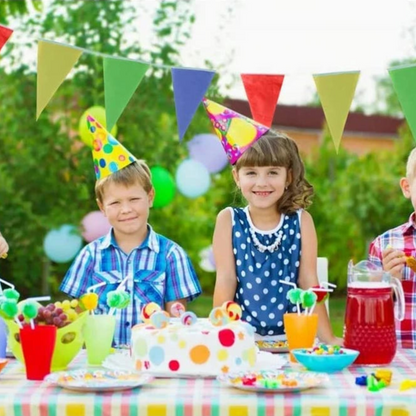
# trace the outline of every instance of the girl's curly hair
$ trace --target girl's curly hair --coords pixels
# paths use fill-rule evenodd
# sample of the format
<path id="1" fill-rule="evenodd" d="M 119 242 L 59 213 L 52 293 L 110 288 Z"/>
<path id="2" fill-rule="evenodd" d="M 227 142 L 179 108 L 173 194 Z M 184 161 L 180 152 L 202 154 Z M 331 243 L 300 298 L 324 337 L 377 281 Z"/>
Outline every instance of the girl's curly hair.
<path id="1" fill-rule="evenodd" d="M 277 166 L 286 168 L 291 181 L 283 195 L 277 203 L 277 208 L 280 213 L 292 213 L 301 208 L 307 209 L 312 204 L 311 200 L 314 194 L 313 186 L 304 178 L 305 172 L 304 165 L 299 153 L 298 148 L 294 140 L 282 133 L 270 130 L 251 146 L 239 159 L 234 166 L 237 172 L 243 167 L 268 166 Z"/>

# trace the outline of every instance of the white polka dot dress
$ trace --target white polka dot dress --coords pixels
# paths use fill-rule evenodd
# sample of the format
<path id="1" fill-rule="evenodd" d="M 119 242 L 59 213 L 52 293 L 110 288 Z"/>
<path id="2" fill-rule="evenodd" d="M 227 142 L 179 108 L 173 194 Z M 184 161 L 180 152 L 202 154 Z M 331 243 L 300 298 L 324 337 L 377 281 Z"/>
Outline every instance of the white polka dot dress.
<path id="1" fill-rule="evenodd" d="M 295 213 L 281 216 L 281 221 L 275 229 L 268 231 L 261 231 L 255 228 L 250 219 L 248 208 L 230 208 L 233 217 L 232 236 L 233 250 L 236 263 L 237 287 L 235 299 L 242 307 L 242 318 L 255 327 L 258 334 L 263 335 L 284 335 L 283 320 L 283 313 L 296 311 L 296 307 L 289 302 L 286 295 L 291 286 L 282 284 L 278 280 L 284 280 L 297 284 L 299 271 L 301 245 L 300 228 L 300 220 L 301 210 Z M 274 251 L 265 250 L 263 253 L 253 241 L 252 232 L 262 246 L 270 246 L 277 241 L 280 231 L 283 231 L 280 243 Z"/>

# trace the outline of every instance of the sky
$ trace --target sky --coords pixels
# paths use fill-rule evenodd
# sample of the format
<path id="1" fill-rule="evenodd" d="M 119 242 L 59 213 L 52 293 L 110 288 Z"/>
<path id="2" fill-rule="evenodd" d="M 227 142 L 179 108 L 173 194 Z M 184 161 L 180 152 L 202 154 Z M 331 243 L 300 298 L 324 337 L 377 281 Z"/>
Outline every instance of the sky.
<path id="1" fill-rule="evenodd" d="M 375 99 L 373 77 L 388 75 L 387 69 L 393 60 L 416 57 L 416 38 L 409 30 L 416 22 L 416 0 L 228 0 L 195 0 L 194 5 L 197 20 L 192 30 L 192 37 L 181 56 L 183 65 L 204 68 L 204 60 L 208 59 L 220 68 L 223 81 L 228 81 L 233 76 L 238 78 L 240 73 L 282 73 L 286 75 L 279 101 L 283 104 L 305 104 L 312 98 L 315 90 L 312 74 L 360 70 L 361 74 L 354 102 L 367 103 Z M 244 88 L 238 80 L 228 94 L 233 98 L 245 98 Z M 230 13 L 226 8 L 227 3 L 233 7 Z"/>

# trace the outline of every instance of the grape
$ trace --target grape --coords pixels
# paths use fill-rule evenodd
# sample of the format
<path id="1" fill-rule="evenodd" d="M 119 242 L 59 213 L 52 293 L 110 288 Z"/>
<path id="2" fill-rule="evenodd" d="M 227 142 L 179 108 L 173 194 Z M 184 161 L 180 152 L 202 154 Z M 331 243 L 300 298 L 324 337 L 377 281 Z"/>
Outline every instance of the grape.
<path id="1" fill-rule="evenodd" d="M 56 308 L 62 308 L 62 303 L 58 301 L 54 303 Z"/>
<path id="2" fill-rule="evenodd" d="M 52 320 L 52 321 L 54 325 L 59 327 L 59 326 L 61 323 L 61 321 L 59 317 L 54 317 Z"/>
<path id="3" fill-rule="evenodd" d="M 59 315 L 59 317 L 63 322 L 67 321 L 68 317 L 67 318 L 67 314 L 63 313 Z"/>
<path id="4" fill-rule="evenodd" d="M 56 315 L 59 315 L 63 313 L 63 309 L 61 308 L 56 308 L 55 311 Z"/>
<path id="5" fill-rule="evenodd" d="M 62 303 L 62 308 L 63 310 L 67 310 L 71 308 L 71 304 L 69 300 L 64 300 Z"/>
<path id="6" fill-rule="evenodd" d="M 56 307 L 55 306 L 53 303 L 52 304 L 48 304 L 46 307 L 48 310 L 53 311 L 54 311 Z"/>
<path id="7" fill-rule="evenodd" d="M 45 309 L 43 312 L 43 316 L 46 321 L 49 317 L 50 319 L 52 315 L 52 313 L 49 309 Z"/>
<path id="8" fill-rule="evenodd" d="M 19 314 L 18 316 L 18 320 L 21 322 L 23 322 L 25 318 L 24 318 L 23 314 Z"/>
<path id="9" fill-rule="evenodd" d="M 77 299 L 72 299 L 70 302 L 71 307 L 74 308 L 78 307 L 79 303 Z"/>

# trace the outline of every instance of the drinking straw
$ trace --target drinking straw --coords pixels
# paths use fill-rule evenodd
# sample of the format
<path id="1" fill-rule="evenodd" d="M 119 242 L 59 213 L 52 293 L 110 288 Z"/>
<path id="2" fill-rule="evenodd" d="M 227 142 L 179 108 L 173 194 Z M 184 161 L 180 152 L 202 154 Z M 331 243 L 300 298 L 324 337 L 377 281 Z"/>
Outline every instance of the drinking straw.
<path id="1" fill-rule="evenodd" d="M 300 315 L 300 295 L 302 291 L 300 288 L 299 290 L 296 284 L 292 282 L 288 282 L 284 280 L 279 280 L 280 283 L 288 285 L 293 287 L 293 289 L 289 290 L 288 295 L 292 297 L 292 299 L 288 299 L 293 303 L 296 303 L 297 309 L 297 314 Z M 291 296 L 289 292 L 294 291 L 296 291 L 297 290 L 301 292 L 297 293 L 292 292 L 294 296 Z"/>
<path id="2" fill-rule="evenodd" d="M 1 278 L 0 279 L 0 283 L 3 283 L 4 284 L 8 286 L 13 289 L 16 287 L 11 283 Z M 1 284 L 0 285 L 0 295 L 3 291 L 1 287 Z"/>

